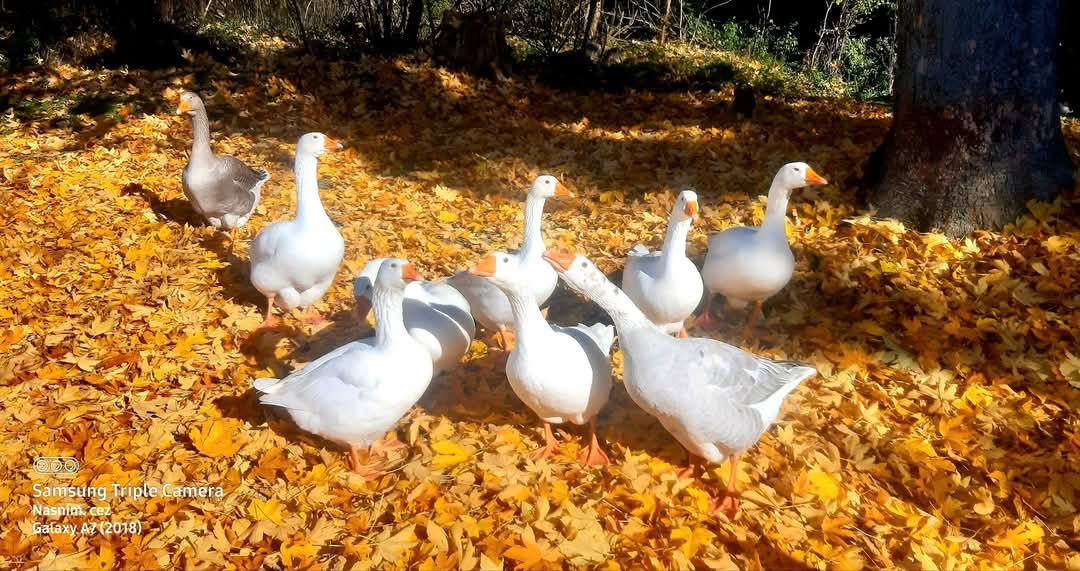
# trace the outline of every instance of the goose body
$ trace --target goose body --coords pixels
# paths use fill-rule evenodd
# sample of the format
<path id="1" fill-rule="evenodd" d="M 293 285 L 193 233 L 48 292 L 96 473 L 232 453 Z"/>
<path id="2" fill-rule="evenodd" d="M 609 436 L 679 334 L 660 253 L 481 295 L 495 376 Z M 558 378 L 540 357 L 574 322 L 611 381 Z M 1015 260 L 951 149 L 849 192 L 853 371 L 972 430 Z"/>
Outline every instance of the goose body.
<path id="1" fill-rule="evenodd" d="M 181 95 L 177 113 L 191 116 L 193 132 L 193 141 L 189 160 L 182 173 L 183 191 L 195 211 L 204 217 L 211 226 L 220 230 L 232 231 L 247 224 L 261 197 L 261 187 L 271 178 L 267 171 L 250 167 L 234 157 L 215 154 L 210 145 L 209 123 L 204 104 L 197 94 L 186 92 Z"/>
<path id="2" fill-rule="evenodd" d="M 801 383 L 816 373 L 813 368 L 787 362 L 779 362 L 759 357 L 728 344 L 709 338 L 673 338 L 652 324 L 623 291 L 616 287 L 590 262 L 582 256 L 549 252 L 546 257 L 560 273 L 566 283 L 599 304 L 614 320 L 624 358 L 624 385 L 634 402 L 657 419 L 692 455 L 713 463 L 732 457 L 733 472 L 737 455 L 753 446 L 775 420 L 785 397 Z"/>
<path id="3" fill-rule="evenodd" d="M 358 460 L 357 449 L 370 446 L 388 431 L 417 401 L 425 391 L 432 377 L 432 362 L 426 349 L 414 340 L 405 329 L 402 306 L 406 281 L 420 278 L 405 260 L 389 259 L 380 270 L 373 291 L 373 305 L 376 316 L 376 332 L 374 340 L 349 343 L 316 360 L 304 368 L 282 379 L 259 379 L 254 382 L 261 404 L 282 408 L 299 428 L 350 447 L 354 471 L 365 473 Z"/>
<path id="4" fill-rule="evenodd" d="M 752 326 L 763 302 L 783 289 L 791 279 L 796 264 L 786 236 L 786 210 L 792 189 L 828 183 L 805 163 L 789 163 L 781 168 L 775 176 L 769 191 L 764 222 L 761 227 L 734 227 L 709 236 L 707 253 L 701 274 L 710 298 L 703 319 L 711 320 L 709 307 L 714 295 L 723 295 L 734 309 L 740 309 L 751 303 L 755 304 L 747 328 Z"/>
<path id="5" fill-rule="evenodd" d="M 652 322 L 668 333 L 679 333 L 685 335 L 684 320 L 691 315 L 700 303 L 703 291 L 702 278 L 697 268 L 685 254 L 688 231 L 698 211 L 697 195 L 692 191 L 682 191 L 671 211 L 666 237 L 662 250 L 650 252 L 645 246 L 638 245 L 628 254 L 622 282 L 623 290 Z"/>
<path id="6" fill-rule="evenodd" d="M 518 259 L 506 253 L 497 252 L 483 258 L 470 272 L 488 279 L 506 294 L 512 309 L 515 344 L 507 360 L 505 371 L 512 390 L 545 424 L 546 445 L 534 456 L 549 456 L 557 450 L 557 444 L 551 436 L 550 425 L 568 422 L 580 425 L 590 422 L 593 432 L 593 441 L 580 460 L 587 465 L 607 463 L 607 458 L 600 449 L 595 437 L 594 419 L 609 397 L 612 385 L 609 353 L 614 339 L 614 329 L 609 325 L 598 324 L 563 327 L 547 323 L 525 282 L 525 274 Z"/>
<path id="7" fill-rule="evenodd" d="M 469 349 L 475 330 L 475 325 L 468 300 L 452 286 L 444 281 L 419 281 L 408 284 L 405 289 L 403 305 L 403 318 L 406 329 L 413 338 L 428 351 L 431 357 L 436 375 L 456 366 Z M 374 279 L 386 259 L 380 258 L 369 261 L 354 280 L 354 294 L 361 317 L 365 316 L 370 305 Z"/>
<path id="8" fill-rule="evenodd" d="M 268 300 L 265 326 L 272 323 L 271 312 L 274 305 L 289 310 L 299 307 L 308 308 L 324 296 L 332 283 L 344 255 L 344 242 L 339 232 L 324 210 L 318 195 L 317 174 L 318 157 L 327 151 L 339 149 L 342 145 L 319 133 L 309 133 L 301 137 L 297 145 L 295 168 L 298 199 L 296 217 L 292 220 L 276 222 L 260 231 L 250 248 L 251 282 Z"/>
<path id="9" fill-rule="evenodd" d="M 525 230 L 521 250 L 511 253 L 520 263 L 531 293 L 537 304 L 544 304 L 554 291 L 558 281 L 557 275 L 542 258 L 545 247 L 541 230 L 543 210 L 547 198 L 572 196 L 571 192 L 552 175 L 539 176 L 533 183 L 525 201 Z M 449 278 L 448 282 L 468 300 L 474 319 L 487 329 L 502 333 L 512 328 L 514 320 L 510 304 L 505 294 L 497 287 L 487 280 L 463 271 Z"/>

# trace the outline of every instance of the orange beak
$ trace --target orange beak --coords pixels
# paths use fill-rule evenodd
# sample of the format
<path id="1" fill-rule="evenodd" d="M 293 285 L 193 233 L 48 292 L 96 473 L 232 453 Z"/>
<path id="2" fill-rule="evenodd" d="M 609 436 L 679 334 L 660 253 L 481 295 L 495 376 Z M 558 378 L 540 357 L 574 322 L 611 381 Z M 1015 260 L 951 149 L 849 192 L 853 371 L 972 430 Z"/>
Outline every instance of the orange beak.
<path id="1" fill-rule="evenodd" d="M 420 281 L 424 279 L 421 276 L 417 271 L 412 264 L 405 264 L 402 268 L 402 277 L 404 281 L 409 282 L 416 281 Z"/>
<path id="2" fill-rule="evenodd" d="M 698 212 L 698 204 L 695 200 L 691 202 L 687 202 L 685 206 L 685 214 L 690 217 L 696 219 Z"/>
<path id="3" fill-rule="evenodd" d="M 186 113 L 190 111 L 191 109 L 190 105 L 187 99 L 181 99 L 176 110 L 176 115 L 181 115 Z"/>
<path id="4" fill-rule="evenodd" d="M 493 277 L 496 272 L 497 261 L 495 255 L 489 255 L 484 257 L 467 271 L 471 274 L 482 277 Z"/>
<path id="5" fill-rule="evenodd" d="M 827 185 L 828 181 L 817 173 L 811 168 L 807 168 L 807 171 L 805 177 L 806 183 L 809 185 Z"/>
<path id="6" fill-rule="evenodd" d="M 343 148 L 343 144 L 340 142 L 329 137 L 325 137 L 324 146 L 325 150 L 331 152 L 339 150 Z"/>
<path id="7" fill-rule="evenodd" d="M 574 263 L 576 256 L 573 252 L 561 252 L 554 249 L 549 249 L 543 254 L 543 258 L 551 264 L 553 268 L 560 272 L 568 271 Z"/>
<path id="8" fill-rule="evenodd" d="M 572 198 L 576 195 L 567 187 L 560 182 L 557 181 L 554 196 L 557 197 L 563 197 Z"/>

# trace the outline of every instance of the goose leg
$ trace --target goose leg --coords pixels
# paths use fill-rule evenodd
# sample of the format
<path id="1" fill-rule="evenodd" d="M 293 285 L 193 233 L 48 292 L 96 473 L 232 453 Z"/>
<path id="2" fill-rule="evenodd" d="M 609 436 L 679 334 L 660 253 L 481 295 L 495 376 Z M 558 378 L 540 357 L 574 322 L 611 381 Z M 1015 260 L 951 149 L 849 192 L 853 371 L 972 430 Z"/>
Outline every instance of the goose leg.
<path id="1" fill-rule="evenodd" d="M 385 438 L 385 437 L 372 443 L 369 450 L 371 455 L 387 456 L 388 452 L 408 447 L 406 445 L 396 438 Z"/>
<path id="2" fill-rule="evenodd" d="M 359 447 L 355 445 L 350 445 L 350 470 L 366 479 L 374 479 L 386 474 L 382 464 L 374 463 L 370 462 L 366 464 L 362 462 L 360 458 Z M 369 461 L 372 454 L 369 450 Z"/>
<path id="3" fill-rule="evenodd" d="M 762 301 L 758 300 L 753 303 L 747 322 L 742 333 L 742 337 L 743 341 L 750 339 L 752 335 L 754 326 L 755 326 L 762 311 Z"/>
<path id="4" fill-rule="evenodd" d="M 550 423 L 544 421 L 545 439 L 545 445 L 542 447 L 530 453 L 530 457 L 534 459 L 543 458 L 548 458 L 556 454 L 558 450 L 558 443 L 554 436 Z"/>
<path id="5" fill-rule="evenodd" d="M 688 338 L 689 336 L 686 328 L 684 327 L 683 327 L 676 333 L 676 337 L 681 338 Z"/>
<path id="6" fill-rule="evenodd" d="M 677 473 L 680 478 L 696 478 L 701 464 L 701 458 L 687 450 L 688 466 Z"/>
<path id="7" fill-rule="evenodd" d="M 502 327 L 500 327 L 496 335 L 497 345 L 504 351 L 511 351 L 510 340 L 514 338 L 509 331 Z"/>
<path id="8" fill-rule="evenodd" d="M 587 449 L 581 451 L 578 457 L 579 463 L 586 466 L 601 466 L 610 464 L 610 459 L 601 448 L 596 433 L 596 420 L 594 416 L 590 421 L 590 443 Z"/>
<path id="9" fill-rule="evenodd" d="M 739 459 L 739 455 L 733 455 L 729 458 L 730 466 L 730 475 L 727 488 L 722 499 L 714 509 L 713 513 L 720 512 L 724 513 L 729 519 L 734 518 L 739 508 L 739 500 L 735 489 L 737 473 L 737 467 Z"/>
<path id="10" fill-rule="evenodd" d="M 256 330 L 276 327 L 277 323 L 272 313 L 274 302 L 274 296 L 267 296 L 267 305 L 264 317 L 264 321 L 258 326 Z"/>
<path id="11" fill-rule="evenodd" d="M 301 318 L 303 323 L 311 325 L 322 323 L 327 320 L 316 310 L 314 306 L 308 306 L 303 310 Z"/>
<path id="12" fill-rule="evenodd" d="M 704 331 L 710 331 L 715 330 L 718 324 L 712 314 L 712 309 L 717 295 L 709 293 L 707 299 L 703 313 L 697 320 L 697 326 Z"/>

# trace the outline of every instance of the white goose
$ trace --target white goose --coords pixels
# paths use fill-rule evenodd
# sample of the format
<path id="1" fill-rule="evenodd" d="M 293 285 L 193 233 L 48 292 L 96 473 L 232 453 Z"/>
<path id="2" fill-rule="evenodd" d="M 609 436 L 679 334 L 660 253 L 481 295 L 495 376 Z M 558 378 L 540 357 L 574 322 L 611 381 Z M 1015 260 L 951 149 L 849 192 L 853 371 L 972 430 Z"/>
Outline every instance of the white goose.
<path id="1" fill-rule="evenodd" d="M 544 255 L 569 286 L 590 298 L 604 309 L 614 320 L 624 358 L 624 384 L 631 398 L 644 410 L 655 417 L 689 451 L 691 475 L 700 458 L 715 464 L 730 456 L 731 475 L 724 501 L 713 504 L 714 511 L 722 511 L 732 518 L 739 507 L 734 487 L 738 455 L 755 444 L 777 417 L 784 398 L 802 382 L 817 372 L 811 367 L 761 358 L 730 345 L 709 338 L 673 338 L 651 323 L 629 298 L 583 256 L 549 251 Z"/>
<path id="2" fill-rule="evenodd" d="M 684 320 L 692 314 L 701 301 L 703 290 L 702 278 L 697 268 L 685 254 L 687 237 L 691 225 L 697 215 L 698 207 L 697 195 L 694 191 L 686 190 L 680 193 L 672 209 L 662 250 L 650 252 L 646 246 L 638 245 L 628 254 L 622 280 L 622 289 L 650 320 L 669 333 L 676 333 L 681 337 L 687 337 Z"/>
<path id="3" fill-rule="evenodd" d="M 748 227 L 733 227 L 709 236 L 707 253 L 701 273 L 708 296 L 701 323 L 702 328 L 713 328 L 711 309 L 714 296 L 723 294 L 733 309 L 741 309 L 750 303 L 754 304 L 742 336 L 747 337 L 752 330 L 764 301 L 784 288 L 793 275 L 795 261 L 787 240 L 786 227 L 786 210 L 792 190 L 811 185 L 824 185 L 828 182 L 804 162 L 784 164 L 775 176 L 769 191 L 764 221 L 760 228 Z"/>
<path id="4" fill-rule="evenodd" d="M 282 407 L 300 428 L 349 447 L 352 471 L 367 477 L 377 476 L 381 473 L 377 465 L 361 463 L 359 449 L 368 445 L 371 455 L 381 454 L 390 447 L 378 441 L 417 402 L 429 385 L 433 370 L 427 350 L 411 337 L 405 327 L 402 307 L 407 283 L 421 278 L 407 260 L 392 258 L 383 263 L 374 284 L 372 302 L 376 316 L 375 339 L 349 343 L 314 361 L 301 370 L 282 379 L 264 378 L 253 382 L 262 404 Z"/>
<path id="5" fill-rule="evenodd" d="M 344 242 L 339 232 L 324 210 L 319 196 L 317 176 L 318 158 L 326 152 L 341 149 L 342 145 L 321 133 L 307 133 L 300 138 L 297 144 L 294 168 L 298 199 L 295 219 L 277 222 L 261 230 L 250 247 L 251 282 L 267 299 L 266 317 L 259 328 L 274 326 L 272 311 L 274 304 L 286 310 L 302 307 L 306 310 L 305 322 L 317 322 L 322 320 L 313 306 L 329 289 L 344 255 Z"/>
<path id="6" fill-rule="evenodd" d="M 573 193 L 552 175 L 544 175 L 535 179 L 526 198 L 524 220 L 524 239 L 520 250 L 511 254 L 520 261 L 526 277 L 526 281 L 537 304 L 544 304 L 554 291 L 559 278 L 542 259 L 545 246 L 541 229 L 543 210 L 547 197 L 572 197 Z M 506 331 L 512 328 L 513 316 L 509 302 L 503 292 L 489 281 L 470 274 L 466 271 L 453 275 L 448 282 L 464 295 L 470 304 L 474 318 L 488 330 L 496 331 L 498 341 L 504 350 L 509 347 L 506 337 Z"/>
<path id="7" fill-rule="evenodd" d="M 207 219 L 212 227 L 230 232 L 230 249 L 235 243 L 237 229 L 247 223 L 261 198 L 261 187 L 270 179 L 270 174 L 264 170 L 252 168 L 234 157 L 215 154 L 210 145 L 209 123 L 203 100 L 194 92 L 183 92 L 180 97 L 176 113 L 190 115 L 193 132 L 193 141 L 188 162 L 182 174 L 183 191 L 195 210 Z"/>
<path id="8" fill-rule="evenodd" d="M 406 286 L 403 310 L 405 328 L 413 338 L 428 350 L 432 360 L 435 376 L 457 365 L 470 348 L 475 329 L 475 325 L 468 300 L 452 286 L 444 281 L 419 281 Z M 369 261 L 353 281 L 353 294 L 356 301 L 355 311 L 360 321 L 366 324 L 366 317 L 371 308 L 374 281 L 386 258 L 377 258 Z M 464 403 L 464 395 L 459 376 L 451 376 L 451 384 L 454 397 L 459 404 Z"/>
<path id="9" fill-rule="evenodd" d="M 471 274 L 486 278 L 505 293 L 512 310 L 515 343 L 506 363 L 506 375 L 514 392 L 544 423 L 545 445 L 531 454 L 532 458 L 547 458 L 558 452 L 558 446 L 551 429 L 551 423 L 571 422 L 580 425 L 588 422 L 590 426 L 590 445 L 581 451 L 578 461 L 589 466 L 609 464 L 609 459 L 601 448 L 596 436 L 596 415 L 608 400 L 612 384 L 609 354 L 614 338 L 614 330 L 611 325 L 596 324 L 589 326 L 562 327 L 548 323 L 540 311 L 531 291 L 523 264 L 518 258 L 507 253 L 497 252 L 485 257 L 469 270 Z"/>

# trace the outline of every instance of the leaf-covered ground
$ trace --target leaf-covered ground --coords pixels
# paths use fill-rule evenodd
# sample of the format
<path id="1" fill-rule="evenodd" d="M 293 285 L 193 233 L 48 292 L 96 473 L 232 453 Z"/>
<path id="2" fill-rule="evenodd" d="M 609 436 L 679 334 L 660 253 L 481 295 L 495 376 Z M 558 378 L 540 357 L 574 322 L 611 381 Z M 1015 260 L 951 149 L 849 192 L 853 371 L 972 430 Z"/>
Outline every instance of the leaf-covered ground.
<path id="1" fill-rule="evenodd" d="M 957 241 L 863 218 L 854 207 L 859 164 L 883 138 L 889 117 L 883 109 L 842 101 L 761 101 L 754 121 L 736 120 L 725 107 L 731 93 L 575 94 L 550 90 L 525 78 L 499 85 L 404 61 L 327 62 L 267 56 L 230 68 L 196 56 L 187 70 L 102 72 L 61 65 L 11 77 L 1 89 L 9 105 L 0 128 L 3 248 L 0 252 L 0 565 L 25 568 L 313 568 L 637 568 L 842 569 L 1080 568 L 1080 418 L 1080 235 L 1074 203 L 1037 204 L 1014 227 Z M 578 192 L 578 199 L 549 203 L 545 229 L 549 240 L 577 248 L 614 273 L 634 243 L 660 244 L 674 190 L 696 187 L 704 214 L 691 233 L 690 255 L 701 261 L 708 232 L 761 220 L 764 194 L 777 166 L 791 160 L 807 160 L 833 184 L 795 194 L 788 224 L 798 264 L 793 283 L 768 303 L 755 350 L 770 356 L 811 362 L 821 373 L 790 396 L 779 421 L 739 466 L 744 509 L 733 521 L 706 516 L 706 495 L 723 487 L 727 464 L 714 467 L 702 483 L 675 476 L 684 453 L 654 420 L 637 410 L 618 383 L 600 422 L 614 465 L 582 470 L 573 459 L 584 431 L 568 426 L 563 456 L 545 462 L 526 458 L 541 439 L 535 418 L 510 392 L 501 370 L 505 356 L 482 334 L 459 372 L 470 397 L 467 408 L 453 408 L 445 380 L 437 380 L 396 434 L 411 446 L 393 459 L 391 474 L 369 483 L 349 474 L 341 451 L 263 414 L 248 389 L 253 377 L 283 374 L 362 332 L 351 318 L 351 276 L 372 256 L 403 255 L 431 279 L 457 271 L 492 249 L 519 245 L 524 191 L 534 175 L 552 171 Z M 263 302 L 247 281 L 247 242 L 262 225 L 292 215 L 295 202 L 290 163 L 295 139 L 307 130 L 321 130 L 348 145 L 319 166 L 325 206 L 346 240 L 346 262 L 321 308 L 331 321 L 315 328 L 297 325 L 253 335 Z M 188 208 L 179 188 L 191 128 L 171 113 L 184 87 L 207 94 L 216 148 L 273 171 L 262 206 L 235 252 Z M 223 498 L 82 499 L 34 498 L 34 485 L 108 486 L 112 484 L 221 486 Z M 34 534 L 35 522 L 142 521 L 142 534 Z M 83 466 L 73 481 L 39 477 L 30 466 L 40 456 L 77 456 Z M 565 291 L 556 296 L 550 315 L 563 323 L 600 317 L 598 310 Z M 108 517 L 34 516 L 34 505 L 108 505 Z M 743 316 L 728 310 L 717 338 L 734 340 Z M 1076 161 L 1080 125 L 1064 125 Z"/>

